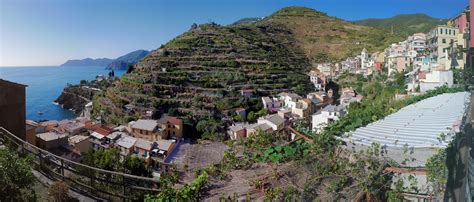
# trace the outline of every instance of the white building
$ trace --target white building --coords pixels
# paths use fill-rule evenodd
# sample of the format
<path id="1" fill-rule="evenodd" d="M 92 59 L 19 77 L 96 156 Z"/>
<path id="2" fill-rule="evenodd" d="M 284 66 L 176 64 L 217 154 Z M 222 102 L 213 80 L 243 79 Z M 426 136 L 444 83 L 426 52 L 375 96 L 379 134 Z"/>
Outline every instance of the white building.
<path id="1" fill-rule="evenodd" d="M 333 105 L 328 105 L 325 107 L 317 113 L 312 115 L 312 130 L 314 131 L 318 131 L 320 130 L 329 124 L 335 121 L 339 120 L 339 118 L 345 115 L 344 109 L 341 105 L 337 106 Z"/>
<path id="2" fill-rule="evenodd" d="M 434 89 L 443 85 L 447 85 L 448 87 L 452 87 L 453 83 L 453 73 L 451 70 L 445 71 L 440 70 L 436 70 L 429 73 L 427 73 L 425 78 L 424 79 L 420 79 L 420 91 L 423 92 Z"/>
<path id="3" fill-rule="evenodd" d="M 320 78 L 321 74 L 320 76 L 319 72 L 313 70 L 311 71 L 310 71 L 308 75 L 310 76 L 310 80 L 313 84 L 316 90 L 320 90 L 323 89 L 325 81 L 324 81 Z"/>
<path id="4" fill-rule="evenodd" d="M 292 108 L 296 107 L 296 105 L 301 98 L 302 100 L 302 97 L 294 93 L 280 93 L 279 96 L 279 100 L 283 101 L 283 106 L 286 108 L 292 109 Z"/>

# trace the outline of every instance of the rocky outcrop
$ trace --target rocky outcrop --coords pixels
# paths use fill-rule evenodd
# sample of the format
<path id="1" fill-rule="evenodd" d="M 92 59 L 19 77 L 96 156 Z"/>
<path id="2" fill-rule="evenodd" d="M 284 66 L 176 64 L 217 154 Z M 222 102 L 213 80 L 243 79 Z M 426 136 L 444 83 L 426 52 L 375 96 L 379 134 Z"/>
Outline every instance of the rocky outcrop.
<path id="1" fill-rule="evenodd" d="M 67 109 L 72 111 L 77 115 L 78 115 L 84 110 L 84 106 L 89 102 L 91 101 L 94 95 L 98 90 L 94 89 L 84 86 L 69 86 L 65 88 L 64 88 L 61 94 L 54 102 L 55 102 L 61 106 L 62 108 Z"/>

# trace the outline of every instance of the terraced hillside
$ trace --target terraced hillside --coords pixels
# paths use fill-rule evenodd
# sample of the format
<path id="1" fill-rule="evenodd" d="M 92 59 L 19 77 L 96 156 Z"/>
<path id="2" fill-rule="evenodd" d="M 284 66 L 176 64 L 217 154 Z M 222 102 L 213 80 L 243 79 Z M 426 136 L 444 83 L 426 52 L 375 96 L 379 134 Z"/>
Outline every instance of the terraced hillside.
<path id="1" fill-rule="evenodd" d="M 256 22 L 257 25 L 266 24 L 276 24 L 287 27 L 291 32 L 291 36 L 296 39 L 310 60 L 316 62 L 320 62 L 339 61 L 358 54 L 365 48 L 370 52 L 380 51 L 387 47 L 389 44 L 402 41 L 403 37 L 398 34 L 392 34 L 383 29 L 364 26 L 359 25 L 336 18 L 328 16 L 324 13 L 312 9 L 301 7 L 288 7 L 280 10 L 265 19 Z"/>
<path id="2" fill-rule="evenodd" d="M 289 7 L 281 10 L 266 18 L 250 23 L 222 26 L 213 23 L 196 26 L 151 53 L 137 64 L 132 72 L 127 74 L 104 94 L 96 98 L 94 104 L 94 114 L 100 115 L 108 121 L 122 123 L 140 117 L 147 109 L 155 109 L 161 112 L 168 112 L 169 109 L 176 108 L 173 112 L 183 117 L 187 117 L 193 122 L 204 119 L 214 119 L 219 120 L 226 115 L 231 115 L 234 108 L 243 107 L 250 111 L 259 111 L 258 98 L 246 98 L 241 95 L 241 90 L 250 90 L 255 95 L 275 94 L 282 91 L 293 91 L 301 94 L 312 90 L 307 73 L 315 61 L 327 61 L 355 55 L 364 47 L 374 50 L 382 50 L 388 43 L 398 40 L 393 36 L 384 36 L 382 31 L 349 23 L 310 9 L 298 7 Z"/>
<path id="3" fill-rule="evenodd" d="M 385 29 L 386 31 L 393 32 L 391 31 L 404 35 L 402 36 L 407 36 L 411 35 L 415 33 L 422 32 L 426 33 L 435 26 L 444 24 L 448 21 L 444 19 L 439 19 L 431 17 L 425 14 L 403 14 L 399 15 L 389 18 L 379 19 L 367 19 L 356 21 L 354 23 L 365 26 L 376 27 Z"/>

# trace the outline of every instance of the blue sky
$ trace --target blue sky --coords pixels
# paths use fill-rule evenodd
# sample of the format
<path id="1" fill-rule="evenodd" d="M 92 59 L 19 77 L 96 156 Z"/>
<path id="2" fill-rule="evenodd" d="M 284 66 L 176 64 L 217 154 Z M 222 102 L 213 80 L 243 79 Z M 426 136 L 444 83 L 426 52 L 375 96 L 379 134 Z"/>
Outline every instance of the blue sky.
<path id="1" fill-rule="evenodd" d="M 0 66 L 21 66 L 58 65 L 69 59 L 74 59 L 90 57 L 95 58 L 100 58 L 104 57 L 113 58 L 138 49 L 152 50 L 188 29 L 192 23 L 204 23 L 212 21 L 222 24 L 228 24 L 245 17 L 261 17 L 266 16 L 281 8 L 288 6 L 304 6 L 316 9 L 346 20 L 354 20 L 368 18 L 379 18 L 390 17 L 398 14 L 415 13 L 425 13 L 431 16 L 441 18 L 450 18 L 464 9 L 468 2 L 467 0 L 187 0 L 113 0 L 0 0 Z"/>

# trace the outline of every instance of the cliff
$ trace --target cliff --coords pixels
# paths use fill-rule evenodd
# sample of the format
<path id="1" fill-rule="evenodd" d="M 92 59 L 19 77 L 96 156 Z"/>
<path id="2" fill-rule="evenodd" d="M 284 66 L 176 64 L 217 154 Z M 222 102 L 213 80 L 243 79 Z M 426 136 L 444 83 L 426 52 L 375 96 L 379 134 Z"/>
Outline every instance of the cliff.
<path id="1" fill-rule="evenodd" d="M 77 115 L 78 115 L 84 110 L 84 106 L 89 102 L 90 102 L 97 91 L 95 90 L 90 89 L 86 88 L 83 86 L 66 86 L 68 87 L 64 88 L 61 94 L 54 102 L 58 103 L 62 108 L 71 110 Z"/>

